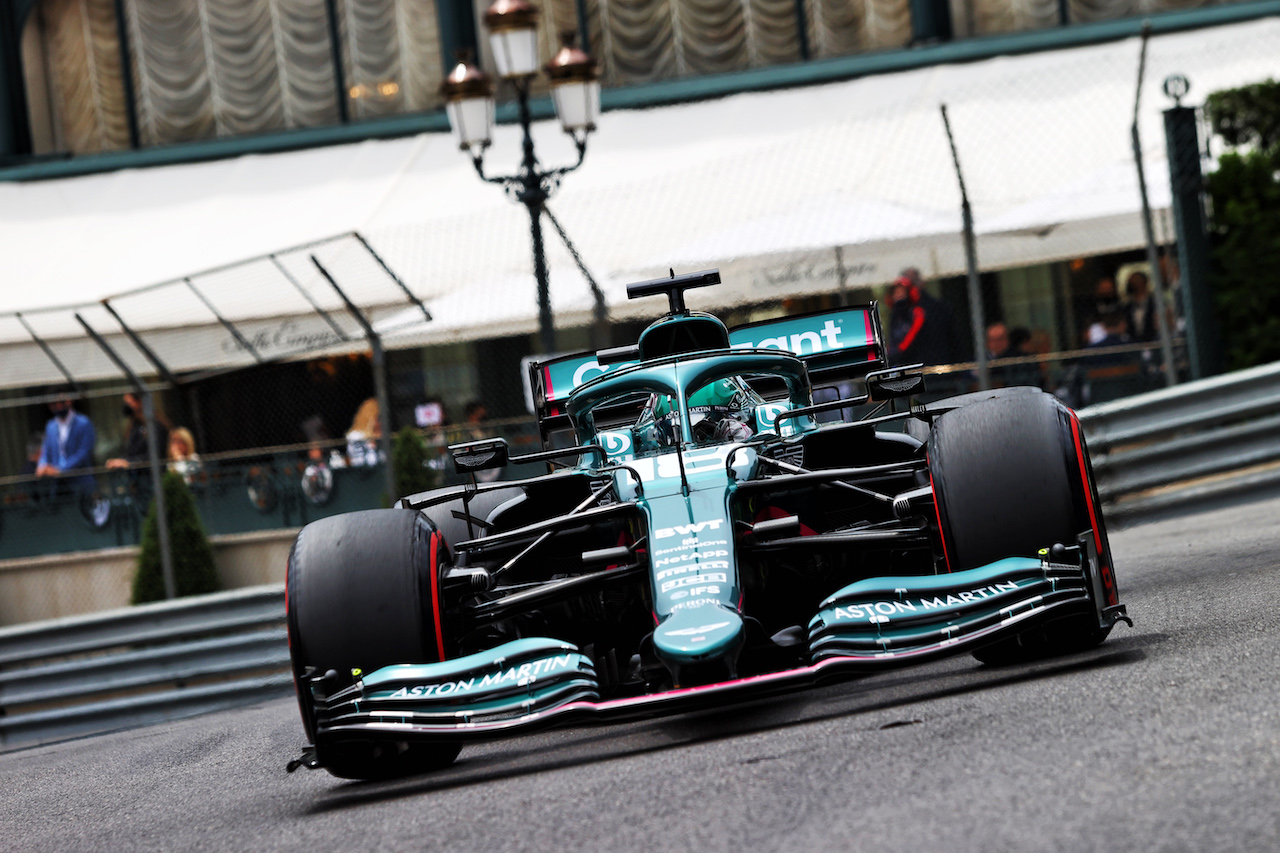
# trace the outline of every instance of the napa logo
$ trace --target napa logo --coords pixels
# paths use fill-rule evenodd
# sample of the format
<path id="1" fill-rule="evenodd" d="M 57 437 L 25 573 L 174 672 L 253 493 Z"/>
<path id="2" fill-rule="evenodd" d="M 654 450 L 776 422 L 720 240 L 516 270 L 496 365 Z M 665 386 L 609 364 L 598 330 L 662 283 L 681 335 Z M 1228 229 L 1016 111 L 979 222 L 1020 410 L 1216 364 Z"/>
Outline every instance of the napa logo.
<path id="1" fill-rule="evenodd" d="M 598 435 L 607 456 L 613 458 L 629 455 L 632 451 L 633 441 L 631 433 L 622 431 L 602 431 Z"/>

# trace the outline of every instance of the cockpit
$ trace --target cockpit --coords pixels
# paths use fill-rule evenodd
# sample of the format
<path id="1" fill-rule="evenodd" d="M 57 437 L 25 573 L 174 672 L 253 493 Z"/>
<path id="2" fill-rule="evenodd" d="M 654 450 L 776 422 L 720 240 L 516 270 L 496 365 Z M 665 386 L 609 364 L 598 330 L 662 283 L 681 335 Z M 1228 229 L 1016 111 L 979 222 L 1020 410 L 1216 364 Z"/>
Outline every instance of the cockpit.
<path id="1" fill-rule="evenodd" d="M 688 420 L 693 442 L 697 446 L 744 441 L 755 435 L 757 427 L 757 410 L 766 403 L 739 375 L 711 381 L 688 396 Z M 637 453 L 674 446 L 682 432 L 677 401 L 668 395 L 652 393 L 632 428 Z"/>
<path id="2" fill-rule="evenodd" d="M 602 440 L 609 452 L 611 444 L 627 448 L 628 454 L 640 455 L 676 446 L 692 447 L 741 442 L 773 428 L 773 418 L 786 409 L 810 405 L 807 378 L 803 364 L 792 355 L 774 351 L 735 351 L 716 354 L 683 354 L 622 369 L 600 377 L 578 388 L 568 399 L 567 408 L 581 443 Z M 785 389 L 785 398 L 767 399 L 753 388 L 753 379 L 768 378 L 772 386 Z M 784 436 L 801 424 L 788 422 Z"/>

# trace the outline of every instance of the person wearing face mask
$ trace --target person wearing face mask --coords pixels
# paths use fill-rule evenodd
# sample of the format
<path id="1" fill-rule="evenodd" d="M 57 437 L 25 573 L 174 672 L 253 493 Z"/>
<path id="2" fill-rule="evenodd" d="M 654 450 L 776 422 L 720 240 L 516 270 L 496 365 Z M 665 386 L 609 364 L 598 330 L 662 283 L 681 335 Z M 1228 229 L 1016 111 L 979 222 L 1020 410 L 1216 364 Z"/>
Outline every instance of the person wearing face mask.
<path id="1" fill-rule="evenodd" d="M 90 470 L 93 466 L 93 451 L 96 437 L 93 425 L 87 416 L 74 411 L 71 397 L 63 394 L 48 405 L 53 417 L 48 421 L 39 459 L 36 468 L 36 475 L 40 477 L 60 477 L 66 472 L 82 472 L 57 480 L 55 491 L 71 490 L 78 494 L 92 492 L 95 488 L 95 480 Z"/>

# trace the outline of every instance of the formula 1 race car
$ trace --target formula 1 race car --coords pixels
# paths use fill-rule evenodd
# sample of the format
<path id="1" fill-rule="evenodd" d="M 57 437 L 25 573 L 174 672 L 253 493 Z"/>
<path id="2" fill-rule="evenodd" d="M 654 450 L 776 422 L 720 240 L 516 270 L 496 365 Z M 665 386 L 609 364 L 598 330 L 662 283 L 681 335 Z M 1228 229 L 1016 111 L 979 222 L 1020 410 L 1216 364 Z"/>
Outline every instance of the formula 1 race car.
<path id="1" fill-rule="evenodd" d="M 1124 619 L 1090 463 L 1077 417 L 1053 397 L 1034 388 L 1009 388 L 918 404 L 925 382 L 920 367 L 888 368 L 877 310 L 872 304 L 728 329 L 716 316 L 685 309 L 684 290 L 720 281 L 714 270 L 629 285 L 629 297 L 668 296 L 670 311 L 645 329 L 635 345 L 534 363 L 529 373 L 544 451 L 513 458 L 501 438 L 451 446 L 454 467 L 472 482 L 402 498 L 395 507 L 324 518 L 302 529 L 292 549 L 287 574 L 287 616 L 292 662 L 308 745 L 288 767 L 322 767 L 344 778 L 387 778 L 442 767 L 456 759 L 462 744 L 555 726 L 637 718 L 726 703 L 965 652 L 993 665 L 1092 647 Z M 547 463 L 550 473 L 529 479 L 476 484 L 474 472 L 527 462 Z M 813 393 L 826 382 L 849 390 L 840 398 L 815 405 Z"/>

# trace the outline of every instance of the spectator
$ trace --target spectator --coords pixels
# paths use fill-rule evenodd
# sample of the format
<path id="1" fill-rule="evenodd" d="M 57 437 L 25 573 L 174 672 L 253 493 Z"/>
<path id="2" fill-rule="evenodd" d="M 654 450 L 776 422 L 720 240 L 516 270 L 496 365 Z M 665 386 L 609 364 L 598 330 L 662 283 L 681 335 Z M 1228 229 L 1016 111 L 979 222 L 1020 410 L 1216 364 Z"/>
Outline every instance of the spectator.
<path id="1" fill-rule="evenodd" d="M 368 398 L 360 405 L 346 434 L 348 462 L 352 466 L 378 465 L 382 458 L 377 445 L 382 434 L 377 398 Z"/>
<path id="2" fill-rule="evenodd" d="M 27 443 L 27 452 L 26 459 L 20 471 L 20 475 L 24 477 L 35 477 L 39 467 L 43 446 L 44 435 L 40 432 L 34 432 Z M 41 489 L 38 483 L 33 480 L 25 484 L 24 488 L 26 499 L 34 501 L 39 500 L 41 496 Z"/>
<path id="3" fill-rule="evenodd" d="M 1160 258 L 1161 277 L 1169 297 L 1166 301 L 1166 316 L 1171 316 L 1173 320 L 1170 326 L 1171 334 L 1178 336 L 1185 334 L 1185 307 L 1183 303 L 1183 297 L 1180 268 L 1176 255 L 1165 254 Z"/>
<path id="4" fill-rule="evenodd" d="M 1010 339 L 1007 326 L 1002 322 L 998 321 L 988 325 L 986 331 L 986 347 L 988 359 L 1007 357 L 1010 347 Z"/>
<path id="5" fill-rule="evenodd" d="M 1130 342 L 1127 332 L 1127 323 L 1125 314 L 1119 311 L 1115 311 L 1103 317 L 1102 321 L 1105 333 L 1101 339 L 1088 345 L 1085 349 L 1098 349 L 1126 344 Z M 1134 360 L 1132 353 L 1106 353 L 1087 356 L 1080 361 L 1087 369 L 1110 368 L 1131 364 Z"/>
<path id="6" fill-rule="evenodd" d="M 485 421 L 487 414 L 487 408 L 484 403 L 478 400 L 473 400 L 464 407 L 464 416 L 467 426 L 468 440 L 479 440 L 485 437 L 481 424 Z"/>
<path id="7" fill-rule="evenodd" d="M 1006 381 L 1009 386 L 1030 386 L 1042 388 L 1046 385 L 1043 368 L 1044 362 L 1028 362 L 1009 365 L 1006 370 Z M 1025 327 L 1015 327 L 1009 331 L 1010 346 L 1005 357 L 1025 358 L 1039 354 L 1033 346 L 1033 332 Z M 1047 333 L 1045 346 L 1047 351 Z"/>
<path id="8" fill-rule="evenodd" d="M 1000 321 L 995 321 L 987 326 L 985 334 L 985 348 L 988 361 L 1010 357 L 1010 336 L 1006 324 Z M 989 378 L 991 387 L 999 388 L 1010 384 L 1008 374 L 1008 365 L 989 366 Z"/>
<path id="9" fill-rule="evenodd" d="M 1159 339 L 1158 319 L 1154 293 L 1150 289 L 1149 278 L 1145 272 L 1135 271 L 1130 274 L 1126 283 L 1126 294 L 1129 300 L 1126 310 L 1126 330 L 1130 340 L 1136 342 L 1150 342 Z"/>
<path id="10" fill-rule="evenodd" d="M 345 468 L 348 464 L 346 458 L 338 447 L 331 446 L 332 436 L 322 417 L 318 414 L 313 414 L 300 423 L 300 428 L 310 446 L 307 451 L 307 458 L 310 464 L 326 465 L 331 468 Z"/>
<path id="11" fill-rule="evenodd" d="M 487 417 L 487 408 L 484 403 L 478 400 L 474 400 L 465 405 L 464 412 L 467 441 L 476 441 L 487 437 L 482 425 Z M 497 479 L 501 473 L 501 469 L 489 469 L 475 473 L 476 482 L 491 482 Z"/>
<path id="12" fill-rule="evenodd" d="M 891 365 L 919 363 L 927 365 L 945 364 L 952 362 L 952 315 L 945 303 L 929 295 L 923 288 L 919 270 L 907 267 L 893 283 L 891 291 L 891 306 L 889 322 L 888 360 Z"/>
<path id="13" fill-rule="evenodd" d="M 52 415 L 46 426 L 41 450 L 35 472 L 38 477 L 59 477 L 67 472 L 81 471 L 77 474 L 55 482 L 54 493 L 70 490 L 78 494 L 92 493 L 96 484 L 91 472 L 96 434 L 92 423 L 87 416 L 74 411 L 72 397 L 63 394 L 48 405 Z"/>
<path id="14" fill-rule="evenodd" d="M 1089 307 L 1087 320 L 1089 324 L 1084 342 L 1086 346 L 1096 343 L 1108 335 L 1103 321 L 1105 317 L 1121 311 L 1122 307 L 1114 280 L 1108 277 L 1099 280 L 1096 286 L 1092 301 Z"/>
<path id="15" fill-rule="evenodd" d="M 168 447 L 169 470 L 180 474 L 188 485 L 192 483 L 197 475 L 201 472 L 202 464 L 194 448 L 194 439 L 190 431 L 184 427 L 176 427 L 170 432 Z"/>
<path id="16" fill-rule="evenodd" d="M 37 432 L 32 434 L 30 439 L 27 444 L 27 452 L 26 459 L 20 472 L 20 476 L 35 476 L 39 466 L 39 462 L 43 446 L 44 437 L 43 433 Z"/>
<path id="17" fill-rule="evenodd" d="M 1041 357 L 1036 366 L 1040 376 L 1038 384 L 1041 388 L 1047 390 L 1053 388 L 1057 383 L 1060 371 L 1048 357 L 1052 349 L 1052 338 L 1046 329 L 1037 327 L 1030 330 L 1029 337 L 1024 352 L 1028 355 L 1035 355 Z"/>
<path id="18" fill-rule="evenodd" d="M 125 440 L 123 457 L 110 458 L 105 462 L 108 469 L 123 469 L 138 465 L 149 464 L 148 426 L 141 397 L 134 393 L 126 393 L 123 398 L 123 413 L 127 419 L 128 426 Z M 157 452 L 163 456 L 167 451 L 169 440 L 169 429 L 162 416 L 156 413 L 154 417 L 156 429 L 156 440 Z"/>

